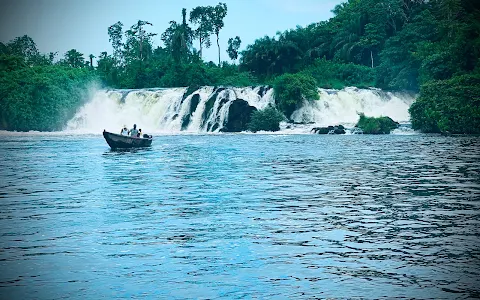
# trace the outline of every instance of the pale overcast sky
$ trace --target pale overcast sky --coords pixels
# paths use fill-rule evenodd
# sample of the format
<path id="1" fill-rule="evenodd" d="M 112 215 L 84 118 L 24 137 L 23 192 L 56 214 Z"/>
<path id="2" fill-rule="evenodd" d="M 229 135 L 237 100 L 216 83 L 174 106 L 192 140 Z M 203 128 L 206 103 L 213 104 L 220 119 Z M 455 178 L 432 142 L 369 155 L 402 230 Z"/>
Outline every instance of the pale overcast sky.
<path id="1" fill-rule="evenodd" d="M 26 34 L 33 38 L 41 52 L 58 51 L 60 58 L 68 50 L 74 48 L 83 53 L 86 57 L 92 53 L 97 56 L 104 50 L 111 54 L 112 49 L 108 39 L 107 28 L 118 21 L 122 22 L 126 30 L 139 19 L 151 22 L 154 26 L 149 28 L 150 32 L 159 33 L 154 38 L 154 45 L 161 45 L 160 35 L 169 26 L 168 21 L 173 20 L 181 22 L 181 8 L 187 8 L 187 15 L 191 9 L 197 6 L 215 5 L 219 2 L 226 2 L 228 9 L 228 13 L 224 21 L 226 26 L 220 33 L 221 50 L 222 60 L 227 60 L 228 56 L 225 51 L 227 47 L 227 40 L 231 37 L 240 36 L 242 43 L 241 50 L 256 39 L 266 35 L 273 36 L 278 31 L 282 31 L 293 28 L 298 25 L 302 26 L 328 19 L 332 17 L 331 10 L 338 4 L 345 1 L 338 0 L 179 0 L 18 0 L 0 0 L 0 42 L 6 42 L 18 36 Z M 217 61 L 217 51 L 214 36 L 212 36 L 212 47 L 204 52 L 204 60 Z M 194 46 L 198 49 L 198 41 L 194 41 Z"/>

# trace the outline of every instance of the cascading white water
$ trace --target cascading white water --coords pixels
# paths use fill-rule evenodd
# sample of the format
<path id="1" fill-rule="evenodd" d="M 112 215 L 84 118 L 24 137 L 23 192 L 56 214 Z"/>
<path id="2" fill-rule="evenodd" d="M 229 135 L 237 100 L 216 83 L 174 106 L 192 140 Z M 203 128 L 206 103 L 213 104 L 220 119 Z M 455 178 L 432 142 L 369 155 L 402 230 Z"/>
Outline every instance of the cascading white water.
<path id="1" fill-rule="evenodd" d="M 105 130 L 116 132 L 124 125 L 131 126 L 136 123 L 145 132 L 154 133 L 177 133 L 181 131 L 194 132 L 220 131 L 228 119 L 230 105 L 237 99 L 241 99 L 257 109 L 262 109 L 270 104 L 274 105 L 273 90 L 267 87 L 227 88 L 203 87 L 186 96 L 187 88 L 152 89 L 132 90 L 101 90 L 96 93 L 92 100 L 85 104 L 67 124 L 66 131 L 82 133 L 97 133 Z"/>
<path id="2" fill-rule="evenodd" d="M 292 115 L 292 119 L 296 122 L 312 122 L 319 126 L 325 126 L 342 124 L 345 125 L 354 125 L 359 119 L 358 113 L 363 113 L 368 116 L 376 117 L 387 116 L 400 123 L 409 122 L 410 117 L 408 110 L 414 99 L 413 95 L 405 93 L 397 93 L 387 92 L 377 89 L 361 89 L 349 87 L 342 90 L 319 89 L 320 99 L 313 101 L 305 101 L 303 107 L 295 111 Z"/>
<path id="3" fill-rule="evenodd" d="M 70 132 L 85 133 L 98 133 L 104 130 L 116 132 L 124 125 L 131 127 L 134 123 L 145 132 L 152 133 L 170 133 L 189 132 L 193 133 L 210 132 L 217 132 L 223 129 L 228 121 L 232 104 L 237 100 L 244 100 L 248 105 L 262 110 L 269 105 L 275 105 L 273 88 L 261 86 L 259 87 L 233 88 L 225 88 L 203 87 L 187 95 L 187 88 L 150 89 L 132 90 L 99 90 L 93 98 L 79 110 L 72 120 L 68 122 L 66 130 Z M 369 116 L 388 116 L 396 121 L 403 122 L 409 122 L 408 109 L 415 97 L 405 93 L 392 93 L 374 89 L 346 88 L 340 91 L 336 90 L 319 89 L 320 100 L 305 101 L 303 107 L 295 111 L 292 116 L 293 121 L 299 123 L 316 123 L 301 129 L 307 133 L 313 126 L 322 126 L 342 124 L 351 125 L 355 124 L 358 119 L 358 113 L 362 112 Z"/>

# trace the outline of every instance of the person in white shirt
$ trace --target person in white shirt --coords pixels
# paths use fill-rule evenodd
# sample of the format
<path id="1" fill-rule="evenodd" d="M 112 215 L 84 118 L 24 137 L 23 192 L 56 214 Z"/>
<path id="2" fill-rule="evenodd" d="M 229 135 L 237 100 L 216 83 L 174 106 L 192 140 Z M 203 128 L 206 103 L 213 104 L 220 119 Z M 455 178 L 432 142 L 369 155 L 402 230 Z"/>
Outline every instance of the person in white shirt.
<path id="1" fill-rule="evenodd" d="M 132 129 L 130 129 L 129 133 L 131 137 L 137 137 L 138 133 L 138 130 L 136 128 L 136 124 L 134 124 Z"/>
<path id="2" fill-rule="evenodd" d="M 126 125 L 124 125 L 123 129 L 121 131 L 121 135 L 128 136 L 128 130 Z"/>

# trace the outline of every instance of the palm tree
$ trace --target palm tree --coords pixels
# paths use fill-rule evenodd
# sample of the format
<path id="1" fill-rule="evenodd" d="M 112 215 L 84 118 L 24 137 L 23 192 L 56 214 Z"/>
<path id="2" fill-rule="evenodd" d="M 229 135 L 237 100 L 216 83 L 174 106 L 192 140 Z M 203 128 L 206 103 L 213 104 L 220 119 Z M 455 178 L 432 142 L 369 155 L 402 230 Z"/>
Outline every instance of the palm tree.
<path id="1" fill-rule="evenodd" d="M 90 63 L 90 67 L 93 68 L 93 58 L 97 57 L 92 54 L 89 55 Z"/>

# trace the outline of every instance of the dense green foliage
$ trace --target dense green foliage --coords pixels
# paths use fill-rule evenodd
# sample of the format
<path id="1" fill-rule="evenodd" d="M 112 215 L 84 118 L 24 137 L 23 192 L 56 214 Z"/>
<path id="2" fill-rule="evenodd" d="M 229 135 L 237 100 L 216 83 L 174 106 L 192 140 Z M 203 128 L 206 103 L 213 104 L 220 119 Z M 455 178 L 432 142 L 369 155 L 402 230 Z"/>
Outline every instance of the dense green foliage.
<path id="1" fill-rule="evenodd" d="M 288 117 L 292 114 L 294 110 L 300 107 L 303 103 L 303 101 L 314 100 L 319 99 L 319 96 L 315 80 L 312 76 L 301 74 L 286 74 L 276 78 L 274 85 L 275 99 L 277 107 Z"/>
<path id="2" fill-rule="evenodd" d="M 480 74 L 476 75 L 469 75 L 457 76 L 448 80 L 436 81 L 423 85 L 421 95 L 411 107 L 410 111 L 412 118 L 412 128 L 419 129 L 430 132 L 469 133 L 480 133 Z"/>
<path id="3" fill-rule="evenodd" d="M 465 78 L 470 74 L 479 73 L 480 67 L 480 0 L 349 0 L 333 9 L 335 16 L 328 21 L 313 24 L 280 33 L 275 37 L 265 37 L 257 40 L 241 53 L 241 69 L 251 72 L 262 81 L 286 73 L 301 73 L 313 76 L 319 87 L 340 88 L 347 86 L 367 87 L 372 86 L 389 90 L 408 90 L 420 92 L 419 103 L 412 107 L 412 122 L 416 128 L 426 132 L 448 131 L 453 132 L 474 132 L 465 124 L 476 124 L 478 116 L 472 105 L 479 96 L 478 89 L 472 87 Z M 459 93 L 447 92 L 448 96 L 442 95 L 442 89 L 450 83 L 457 87 L 459 91 L 470 91 L 463 96 Z"/>
<path id="4" fill-rule="evenodd" d="M 322 88 L 341 89 L 347 86 L 355 86 L 361 88 L 369 87 L 374 85 L 375 77 L 374 69 L 366 66 L 353 64 L 354 63 L 341 63 L 324 59 L 318 59 L 300 73 L 313 77 L 316 81 L 317 86 Z"/>
<path id="5" fill-rule="evenodd" d="M 358 122 L 355 127 L 361 128 L 364 134 L 389 134 L 393 129 L 397 128 L 399 124 L 388 117 L 377 117 L 379 118 L 372 117 L 368 117 L 363 114 L 359 114 L 360 118 Z"/>
<path id="6" fill-rule="evenodd" d="M 268 107 L 263 110 L 255 111 L 252 114 L 250 123 L 247 126 L 248 130 L 253 132 L 262 131 L 280 131 L 279 123 L 284 120 L 283 114 L 276 109 L 272 107 Z"/>
<path id="7" fill-rule="evenodd" d="M 350 0 L 335 7 L 333 11 L 335 15 L 332 19 L 279 33 L 274 37 L 265 37 L 257 40 L 243 51 L 241 59 L 242 68 L 251 72 L 262 79 L 286 73 L 293 73 L 312 68 L 319 59 L 336 62 L 335 68 L 339 68 L 341 64 L 352 64 L 368 67 L 373 70 L 367 73 L 365 79 L 358 76 L 338 76 L 333 82 L 350 85 L 367 84 L 386 89 L 419 91 L 420 85 L 431 80 L 440 80 L 449 78 L 454 74 L 463 74 L 471 72 L 479 64 L 480 48 L 480 2 L 473 0 Z M 335 75 L 329 72 L 318 84 L 323 85 Z M 322 72 L 319 66 L 317 74 Z"/>
<path id="8" fill-rule="evenodd" d="M 78 66 L 76 59 L 62 61 L 56 65 L 52 65 L 52 55 L 46 56 L 39 54 L 34 43 L 26 36 L 4 45 L 0 58 L 0 129 L 25 131 L 32 130 L 50 131 L 62 129 L 65 124 L 73 115 L 78 107 L 88 99 L 88 88 L 95 79 L 94 72 L 86 67 L 84 62 Z M 75 55 L 66 57 L 78 57 L 72 50 L 67 53 Z M 75 64 L 74 68 L 69 64 Z"/>
<path id="9" fill-rule="evenodd" d="M 63 92 L 85 88 L 87 82 L 96 77 L 106 86 L 116 88 L 137 88 L 218 85 L 244 86 L 260 84 L 274 84 L 278 108 L 288 116 L 306 100 L 318 98 L 316 87 L 341 89 L 346 86 L 375 87 L 390 90 L 409 90 L 421 93 L 418 102 L 411 108 L 412 122 L 415 128 L 429 132 L 472 132 L 466 124 L 477 124 L 475 105 L 478 98 L 478 90 L 474 79 L 480 72 L 480 1 L 472 0 L 348 0 L 333 9 L 334 17 L 329 20 L 277 33 L 274 37 L 264 36 L 240 51 L 241 37 L 230 38 L 226 51 L 234 63 L 222 62 L 219 42 L 228 6 L 223 3 L 213 6 L 199 6 L 188 12 L 183 8 L 179 22 L 172 20 L 162 34 L 150 32 L 152 23 L 140 20 L 124 31 L 124 24 L 117 22 L 108 28 L 108 35 L 114 52 L 84 55 L 73 48 L 56 61 L 56 53 L 40 54 L 29 36 L 20 37 L 6 44 L 0 43 L 0 54 L 5 55 L 2 59 L 2 128 L 31 128 L 26 116 L 41 102 L 14 99 L 27 99 L 42 90 L 40 82 L 48 82 L 48 93 L 60 93 L 44 98 L 61 100 Z M 212 35 L 216 41 L 219 55 L 218 64 L 202 61 L 202 50 L 211 46 Z M 58 128 L 64 117 L 54 117 L 68 115 L 63 107 L 60 113 L 56 114 L 40 128 Z M 26 119 L 17 125 L 18 117 L 9 117 L 16 114 L 24 114 Z M 74 105 L 81 100 L 68 99 L 63 105 Z M 162 40 L 163 46 L 154 48 L 154 39 Z M 4 111 L 14 107 L 22 111 L 11 114 Z M 24 109 L 16 101 L 31 108 Z M 444 95 L 441 89 L 447 87 Z M 22 96 L 28 91 L 30 96 Z M 464 95 L 458 91 L 468 91 Z"/>

